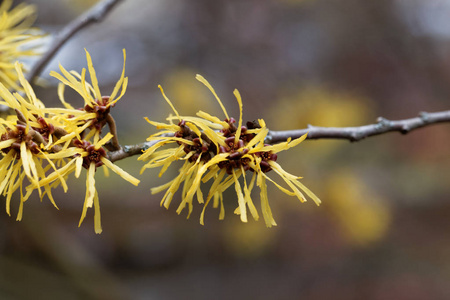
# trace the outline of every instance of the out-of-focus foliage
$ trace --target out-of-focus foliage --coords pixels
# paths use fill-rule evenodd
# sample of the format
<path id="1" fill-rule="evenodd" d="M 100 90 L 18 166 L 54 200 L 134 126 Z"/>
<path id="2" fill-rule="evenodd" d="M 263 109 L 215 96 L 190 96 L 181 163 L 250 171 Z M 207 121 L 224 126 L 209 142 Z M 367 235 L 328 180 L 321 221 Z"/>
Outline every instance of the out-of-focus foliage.
<path id="1" fill-rule="evenodd" d="M 207 92 L 203 86 L 199 84 L 195 77 L 196 72 L 192 69 L 177 69 L 172 72 L 168 73 L 166 78 L 161 83 L 169 94 L 175 106 L 183 115 L 192 116 L 200 110 L 208 112 L 220 112 L 219 108 L 214 101 L 211 101 L 211 95 Z M 164 111 L 167 111 L 167 106 L 163 102 Z"/>

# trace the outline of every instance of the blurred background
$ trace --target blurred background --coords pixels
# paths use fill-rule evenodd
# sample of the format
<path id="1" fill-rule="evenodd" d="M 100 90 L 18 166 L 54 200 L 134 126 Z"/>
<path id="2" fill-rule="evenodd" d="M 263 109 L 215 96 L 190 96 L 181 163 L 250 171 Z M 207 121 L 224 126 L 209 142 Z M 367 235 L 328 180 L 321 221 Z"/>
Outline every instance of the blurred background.
<path id="1" fill-rule="evenodd" d="M 158 205 L 163 194 L 151 195 L 150 188 L 168 182 L 177 172 L 175 165 L 160 179 L 156 170 L 148 170 L 143 173 L 139 187 L 134 187 L 114 174 L 105 179 L 100 171 L 96 177 L 101 206 L 103 230 L 101 236 L 94 233 L 92 208 L 81 227 L 77 227 L 85 195 L 85 180 L 69 181 L 69 194 L 57 189 L 54 195 L 60 210 L 56 210 L 46 198 L 40 203 L 37 193 L 26 204 L 22 223 L 0 212 L 0 299 L 372 299 L 450 299 L 450 174 L 450 124 L 441 124 L 416 131 L 404 136 L 394 132 L 354 143 L 328 140 L 307 141 L 278 157 L 287 172 L 304 177 L 302 181 L 322 199 L 323 204 L 317 208 L 312 201 L 302 204 L 269 185 L 269 198 L 278 227 L 267 229 L 263 220 L 243 224 L 233 212 L 238 200 L 233 190 L 226 194 L 226 218 L 218 221 L 219 212 L 211 207 L 206 212 L 205 227 L 198 222 L 202 206 L 196 205 L 190 219 L 175 213 L 179 196 L 168 211 Z M 415 116 L 421 111 L 449 110 L 450 77 L 450 0 L 380 0 L 376 1 L 338 0 L 188 0 L 124 0 L 102 23 L 90 26 L 66 44 L 43 73 L 43 85 L 35 91 L 47 106 L 58 105 L 56 82 L 46 74 L 61 65 L 79 71 L 86 66 L 84 47 L 91 53 L 103 93 L 109 95 L 122 70 L 122 47 L 127 51 L 128 91 L 112 112 L 119 126 L 119 139 L 122 144 L 137 144 L 156 131 L 143 118 L 162 121 L 171 111 L 156 86 L 160 83 L 181 114 L 193 114 L 200 109 L 222 117 L 221 110 L 208 90 L 194 78 L 201 73 L 215 88 L 231 115 L 238 116 L 238 108 L 232 92 L 235 87 L 241 92 L 244 103 L 244 120 L 265 119 L 270 129 L 281 130 L 303 128 L 310 124 L 321 126 L 357 126 L 375 122 L 376 118 L 400 119 Z M 48 33 L 47 42 L 69 22 L 93 5 L 95 1 L 69 0 L 59 1 L 33 0 L 39 12 L 36 25 Z M 141 164 L 134 157 L 118 162 L 120 166 L 138 177 Z M 82 106 L 80 99 L 73 95 L 65 98 L 75 106 Z M 13 202 L 16 213 L 19 202 L 18 196 Z"/>

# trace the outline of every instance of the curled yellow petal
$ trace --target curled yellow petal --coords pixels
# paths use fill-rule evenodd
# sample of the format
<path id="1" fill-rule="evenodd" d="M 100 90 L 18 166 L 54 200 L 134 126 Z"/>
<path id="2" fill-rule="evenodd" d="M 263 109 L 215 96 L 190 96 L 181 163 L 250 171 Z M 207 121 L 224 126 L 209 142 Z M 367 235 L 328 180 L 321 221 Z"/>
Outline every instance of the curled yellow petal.
<path id="1" fill-rule="evenodd" d="M 230 119 L 225 108 L 222 103 L 220 99 L 217 95 L 214 89 L 208 81 L 202 76 L 198 74 L 196 75 L 196 79 L 204 84 L 212 93 L 215 97 L 224 113 L 227 119 Z"/>
<path id="2" fill-rule="evenodd" d="M 95 163 L 91 162 L 88 169 L 86 183 L 86 207 L 92 207 L 95 194 L 96 191 L 95 186 L 95 180 L 94 176 L 95 172 Z"/>

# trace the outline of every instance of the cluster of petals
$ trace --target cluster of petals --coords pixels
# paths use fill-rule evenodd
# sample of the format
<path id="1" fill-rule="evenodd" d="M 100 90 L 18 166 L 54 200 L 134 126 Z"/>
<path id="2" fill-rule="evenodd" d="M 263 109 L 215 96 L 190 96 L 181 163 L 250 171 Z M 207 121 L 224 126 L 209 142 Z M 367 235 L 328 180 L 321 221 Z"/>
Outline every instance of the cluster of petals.
<path id="1" fill-rule="evenodd" d="M 46 196 L 57 209 L 58 207 L 52 193 L 53 188 L 61 187 L 67 193 L 67 180 L 72 173 L 77 179 L 85 169 L 86 176 L 86 190 L 79 227 L 86 217 L 88 208 L 94 207 L 94 228 L 96 233 L 102 233 L 99 198 L 95 183 L 95 175 L 98 168 L 102 168 L 107 177 L 111 170 L 133 185 L 138 185 L 140 181 L 110 161 L 109 151 L 123 150 L 116 135 L 115 123 L 109 111 L 124 96 L 129 81 L 125 74 L 126 53 L 123 49 L 123 70 L 109 97 L 102 94 L 90 54 L 86 50 L 87 68 L 79 72 L 69 71 L 60 65 L 59 72 L 52 71 L 50 75 L 59 80 L 58 95 L 63 107 L 50 109 L 38 98 L 23 73 L 24 67 L 17 60 L 22 57 L 37 54 L 36 48 L 42 35 L 40 30 L 32 27 L 35 17 L 35 9 L 33 5 L 20 4 L 12 8 L 12 0 L 3 0 L 0 5 L 0 106 L 6 106 L 10 114 L 0 118 L 0 194 L 6 198 L 6 212 L 10 215 L 13 195 L 21 196 L 16 220 L 21 220 L 24 213 L 24 204 L 36 190 L 42 202 Z M 177 209 L 178 215 L 187 207 L 189 217 L 193 210 L 194 197 L 203 208 L 199 223 L 204 224 L 205 210 L 210 203 L 215 208 L 220 208 L 219 220 L 225 217 L 224 192 L 233 186 L 237 196 L 237 207 L 234 211 L 243 222 L 247 222 L 249 213 L 255 220 L 259 220 L 259 213 L 252 199 L 252 192 L 255 186 L 260 188 L 259 194 L 261 211 L 267 228 L 276 225 L 268 200 L 267 182 L 271 182 L 284 193 L 305 202 L 308 195 L 319 206 L 320 200 L 293 175 L 285 171 L 277 161 L 278 153 L 296 146 L 306 138 L 306 134 L 302 137 L 274 145 L 264 143 L 269 132 L 263 119 L 243 123 L 243 104 L 239 92 L 234 90 L 240 113 L 237 120 L 229 116 L 213 87 L 202 76 L 197 75 L 197 79 L 211 91 L 226 117 L 222 119 L 202 111 L 193 116 L 180 115 L 161 87 L 162 95 L 175 113 L 167 118 L 165 123 L 146 120 L 160 131 L 147 138 L 151 146 L 144 150 L 139 159 L 145 162 L 142 170 L 161 167 L 159 176 L 163 175 L 173 162 L 181 161 L 182 165 L 176 177 L 165 184 L 151 189 L 152 193 L 165 192 L 160 204 L 168 209 L 177 191 L 181 189 L 181 201 Z M 65 91 L 67 87 L 76 92 L 82 100 L 73 107 L 65 98 Z M 281 178 L 281 185 L 267 175 L 272 171 Z M 201 188 L 206 184 L 210 188 L 205 196 Z M 109 133 L 102 132 L 105 126 L 109 126 Z"/>
<path id="2" fill-rule="evenodd" d="M 263 119 L 243 124 L 242 117 L 242 101 L 238 90 L 233 91 L 240 109 L 240 116 L 236 125 L 236 120 L 229 117 L 227 112 L 212 86 L 202 76 L 197 75 L 197 79 L 205 85 L 212 93 L 221 107 L 225 116 L 225 121 L 200 110 L 195 116 L 181 116 L 160 87 L 163 96 L 171 107 L 175 115 L 171 115 L 167 119 L 168 123 L 162 123 L 146 120 L 161 130 L 147 139 L 154 144 L 142 154 L 139 159 L 146 161 L 140 173 L 149 168 L 162 167 L 159 176 L 163 174 L 173 162 L 182 160 L 183 164 L 175 178 L 163 185 L 153 188 L 152 193 L 165 192 L 161 202 L 164 207 L 168 208 L 176 192 L 181 188 L 182 198 L 177 210 L 178 215 L 188 206 L 188 218 L 193 210 L 193 201 L 196 197 L 198 202 L 203 205 L 203 210 L 200 216 L 200 223 L 204 225 L 204 216 L 206 207 L 212 201 L 215 208 L 220 207 L 219 219 L 223 219 L 225 215 L 223 192 L 233 185 L 239 202 L 234 213 L 240 215 L 240 220 L 247 223 L 248 217 L 247 209 L 256 221 L 260 218 L 251 196 L 255 183 L 260 189 L 260 198 L 262 214 L 267 227 L 276 226 L 268 200 L 267 189 L 267 181 L 271 182 L 284 193 L 291 196 L 295 196 L 302 202 L 306 201 L 305 193 L 319 206 L 320 200 L 298 180 L 302 177 L 295 176 L 287 172 L 276 162 L 278 153 L 296 146 L 305 139 L 307 135 L 275 145 L 269 145 L 264 142 L 269 131 Z M 282 187 L 266 174 L 273 170 L 289 188 Z M 213 181 L 206 196 L 202 193 L 201 184 Z M 166 144 L 173 147 L 164 147 Z"/>
<path id="3" fill-rule="evenodd" d="M 0 194 L 6 195 L 6 210 L 10 215 L 10 204 L 12 195 L 19 189 L 21 198 L 17 219 L 21 220 L 23 213 L 23 204 L 29 197 L 34 190 L 38 190 L 41 200 L 46 194 L 55 207 L 57 207 L 50 190 L 61 185 L 66 193 L 68 187 L 66 181 L 70 174 L 74 173 L 77 178 L 81 175 L 82 169 L 86 169 L 86 194 L 79 226 L 84 219 L 88 208 L 95 206 L 94 226 L 96 234 L 101 232 L 99 201 L 96 189 L 94 176 L 97 168 L 102 167 L 107 175 L 109 169 L 136 186 L 139 181 L 110 161 L 104 148 L 113 139 L 113 135 L 109 133 L 102 135 L 101 129 L 106 123 L 106 119 L 110 109 L 123 95 L 126 89 L 127 79 L 124 75 L 125 69 L 125 50 L 123 72 L 111 95 L 107 97 L 101 95 L 97 79 L 90 55 L 86 50 L 87 61 L 91 83 L 87 82 L 85 76 L 87 72 L 84 68 L 80 74 L 74 71 L 69 72 L 60 66 L 61 74 L 54 72 L 50 73 L 62 82 L 57 91 L 65 108 L 46 108 L 42 102 L 38 99 L 30 85 L 24 77 L 20 64 L 16 62 L 15 67 L 22 89 L 26 92 L 23 97 L 17 92 L 11 93 L 4 84 L 0 83 L 0 104 L 5 105 L 14 110 L 15 114 L 0 119 L 0 153 L 2 157 L 0 161 Z M 75 109 L 64 100 L 64 86 L 68 86 L 75 90 L 85 100 L 82 109 Z"/>
<path id="4" fill-rule="evenodd" d="M 65 193 L 68 189 L 67 178 L 73 173 L 77 179 L 85 168 L 86 172 L 86 193 L 79 225 L 84 221 L 88 208 L 95 207 L 94 226 L 96 234 L 102 232 L 99 199 L 95 184 L 96 169 L 101 167 L 107 176 L 110 169 L 135 186 L 139 181 L 109 160 L 106 149 L 120 150 L 117 139 L 112 135 L 110 110 L 125 93 L 128 81 L 125 72 L 126 53 L 124 49 L 124 63 L 122 73 L 110 96 L 102 96 L 90 54 L 86 51 L 88 69 L 80 72 L 68 71 L 60 65 L 60 73 L 51 72 L 52 77 L 59 79 L 58 94 L 64 108 L 47 108 L 36 96 L 31 86 L 24 77 L 21 64 L 16 61 L 15 69 L 22 93 L 11 92 L 5 84 L 0 83 L 0 104 L 8 107 L 16 113 L 0 119 L 0 194 L 6 197 L 6 210 L 9 215 L 12 195 L 19 190 L 20 202 L 17 219 L 22 220 L 24 203 L 28 200 L 33 191 L 37 190 L 42 200 L 46 195 L 57 209 L 56 203 L 52 195 L 52 189 L 61 186 Z M 160 86 L 161 92 L 175 114 L 167 118 L 167 124 L 146 120 L 161 130 L 147 138 L 152 144 L 138 159 L 145 161 L 141 173 L 148 168 L 162 167 L 159 176 L 163 175 L 173 162 L 179 161 L 183 162 L 177 176 L 165 184 L 151 189 L 152 193 L 165 192 L 161 204 L 168 209 L 176 192 L 181 188 L 181 202 L 176 210 L 180 214 L 187 206 L 189 218 L 193 210 L 194 197 L 203 207 L 199 223 L 204 224 L 205 209 L 211 202 L 214 208 L 220 207 L 219 220 L 225 217 L 224 192 L 233 185 L 237 196 L 237 207 L 235 211 L 243 222 L 247 222 L 249 213 L 256 221 L 260 217 L 251 195 L 255 185 L 259 187 L 260 207 L 267 227 L 276 226 L 268 200 L 267 181 L 272 183 L 285 194 L 296 197 L 302 202 L 306 201 L 305 194 L 319 206 L 320 200 L 293 175 L 285 171 L 277 162 L 278 153 L 296 146 L 304 140 L 306 136 L 274 145 L 264 143 L 269 131 L 263 119 L 243 124 L 242 115 L 242 100 L 238 90 L 233 91 L 239 106 L 240 114 L 237 120 L 229 116 L 212 86 L 201 75 L 196 77 L 211 91 L 225 114 L 224 121 L 201 110 L 194 116 L 181 116 Z M 83 99 L 82 108 L 76 109 L 65 100 L 64 93 L 66 87 L 73 89 Z M 285 188 L 266 174 L 273 170 L 284 181 Z M 204 196 L 201 186 L 209 181 L 209 192 Z M 101 131 L 108 124 L 110 131 L 105 134 Z M 89 74 L 90 82 L 85 78 Z"/>

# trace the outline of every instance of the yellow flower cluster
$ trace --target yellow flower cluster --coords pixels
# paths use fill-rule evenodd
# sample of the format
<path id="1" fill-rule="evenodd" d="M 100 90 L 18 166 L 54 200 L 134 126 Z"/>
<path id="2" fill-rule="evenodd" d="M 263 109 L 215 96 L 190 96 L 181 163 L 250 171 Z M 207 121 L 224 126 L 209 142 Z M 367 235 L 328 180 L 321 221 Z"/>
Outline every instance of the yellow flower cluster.
<path id="1" fill-rule="evenodd" d="M 22 65 L 16 60 L 20 57 L 36 54 L 35 48 L 24 45 L 41 36 L 39 30 L 31 28 L 35 18 L 34 6 L 22 4 L 12 8 L 12 0 L 3 0 L 0 6 L 0 103 L 16 113 L 0 119 L 0 195 L 6 196 L 6 211 L 10 216 L 12 196 L 17 192 L 20 196 L 20 201 L 17 220 L 22 220 L 24 204 L 36 189 L 41 199 L 47 196 L 53 205 L 58 209 L 51 190 L 61 186 L 66 193 L 68 189 L 67 180 L 72 173 L 79 179 L 82 169 L 86 169 L 86 192 L 79 227 L 83 221 L 89 208 L 95 206 L 94 225 L 96 234 L 102 232 L 98 194 L 95 185 L 96 169 L 102 167 L 107 175 L 111 170 L 133 185 L 138 185 L 138 180 L 114 164 L 109 151 L 123 151 L 116 135 L 115 122 L 109 112 L 124 95 L 127 88 L 128 79 L 125 75 L 126 53 L 123 49 L 123 70 L 111 94 L 105 97 L 101 92 L 90 54 L 86 51 L 88 69 L 82 69 L 81 73 L 67 70 L 60 65 L 60 73 L 54 71 L 49 74 L 59 80 L 58 92 L 63 108 L 47 108 L 36 96 L 29 82 L 25 79 Z M 192 213 L 194 196 L 203 207 L 199 222 L 204 225 L 205 209 L 212 200 L 214 208 L 220 207 L 219 219 L 223 219 L 225 215 L 223 192 L 234 185 L 238 204 L 235 211 L 245 223 L 248 219 L 248 211 L 256 221 L 260 218 L 251 196 L 254 185 L 259 186 L 262 215 L 268 228 L 276 225 L 268 202 L 267 181 L 272 182 L 275 186 L 288 195 L 297 197 L 301 202 L 306 201 L 305 193 L 319 205 L 321 201 L 300 182 L 298 177 L 286 172 L 277 162 L 277 153 L 291 148 L 302 142 L 307 135 L 275 145 L 264 144 L 269 131 L 263 119 L 243 124 L 242 115 L 242 100 L 238 90 L 233 91 L 239 105 L 240 115 L 238 121 L 230 117 L 213 88 L 201 75 L 196 78 L 211 91 L 225 115 L 224 121 L 201 110 L 194 116 L 181 116 L 160 87 L 163 96 L 176 115 L 167 117 L 168 124 L 146 120 L 161 130 L 147 138 L 153 145 L 141 153 L 139 160 L 146 161 L 140 173 L 149 168 L 161 167 L 160 177 L 174 161 L 183 161 L 177 177 L 167 183 L 152 189 L 152 193 L 165 192 L 161 204 L 168 208 L 175 194 L 182 185 L 181 200 L 177 210 L 178 215 L 188 206 L 188 218 Z M 65 101 L 64 93 L 66 87 L 73 89 L 83 100 L 83 107 L 76 109 Z M 273 170 L 289 188 L 282 187 L 266 174 Z M 210 182 L 208 194 L 204 196 L 200 185 Z M 110 128 L 108 133 L 101 133 L 106 124 Z M 85 78 L 89 74 L 90 82 Z"/>
<path id="2" fill-rule="evenodd" d="M 123 71 L 110 96 L 102 96 L 91 57 L 86 50 L 88 70 L 84 69 L 79 73 L 67 70 L 60 66 L 60 73 L 51 72 L 52 76 L 59 80 L 58 94 L 64 108 L 47 108 L 36 96 L 32 88 L 25 78 L 20 64 L 15 62 L 15 71 L 25 94 L 11 93 L 5 85 L 0 83 L 0 103 L 14 110 L 16 114 L 0 120 L 0 194 L 6 195 L 6 210 L 9 215 L 12 196 L 16 191 L 20 190 L 20 203 L 17 220 L 21 220 L 23 215 L 23 204 L 36 189 L 42 199 L 46 195 L 57 208 L 51 189 L 61 186 L 67 192 L 67 178 L 72 172 L 78 179 L 84 167 L 86 171 L 86 194 L 79 226 L 84 219 L 88 208 L 95 206 L 94 222 L 96 234 L 101 232 L 99 200 L 95 184 L 96 168 L 103 167 L 106 171 L 111 170 L 132 184 L 138 185 L 139 181 L 110 161 L 107 150 L 121 150 L 115 132 L 110 110 L 125 93 L 128 81 L 125 72 L 126 52 L 124 58 Z M 237 121 L 230 117 L 213 88 L 201 75 L 196 77 L 211 91 L 225 114 L 224 121 L 201 110 L 194 116 L 181 116 L 160 87 L 163 96 L 175 114 L 167 117 L 168 124 L 146 120 L 161 130 L 147 139 L 154 144 L 138 158 L 146 162 L 140 173 L 149 168 L 161 167 L 160 177 L 174 161 L 184 161 L 177 177 L 165 184 L 152 189 L 152 193 L 165 192 L 161 204 L 168 208 L 176 192 L 182 184 L 182 200 L 177 210 L 178 214 L 188 206 L 188 218 L 193 210 L 194 196 L 203 207 L 199 222 L 204 225 L 205 209 L 212 200 L 214 208 L 220 207 L 219 220 L 225 217 L 223 192 L 233 185 L 237 195 L 238 204 L 235 211 L 245 223 L 248 219 L 248 211 L 256 221 L 260 218 L 251 196 L 254 185 L 259 187 L 262 214 L 267 227 L 276 226 L 268 201 L 267 180 L 288 195 L 295 196 L 302 202 L 306 201 L 305 193 L 319 205 L 321 201 L 300 182 L 300 178 L 286 172 L 277 162 L 277 153 L 291 148 L 302 142 L 307 135 L 275 145 L 264 144 L 269 130 L 262 119 L 244 124 L 242 117 L 242 100 L 238 90 L 233 91 L 239 105 L 240 115 Z M 76 109 L 64 100 L 64 91 L 67 85 L 80 95 L 85 105 L 80 109 Z M 288 187 L 283 187 L 266 174 L 272 170 L 279 175 Z M 208 194 L 204 197 L 200 184 L 211 181 Z M 108 124 L 111 132 L 102 135 L 102 128 Z M 88 71 L 91 83 L 85 79 Z M 165 144 L 176 146 L 167 148 Z"/>
<path id="3" fill-rule="evenodd" d="M 223 192 L 234 184 L 238 200 L 238 206 L 234 212 L 240 216 L 242 222 L 247 222 L 247 208 L 255 221 L 260 218 L 251 197 L 251 193 L 255 183 L 260 189 L 260 197 L 262 213 L 267 227 L 276 226 L 268 201 L 267 190 L 267 181 L 274 183 L 276 187 L 288 195 L 295 196 L 302 202 L 306 201 L 304 193 L 315 201 L 318 206 L 321 201 L 299 181 L 300 177 L 287 173 L 277 162 L 277 153 L 291 148 L 302 142 L 307 135 L 275 145 L 268 145 L 264 143 L 268 131 L 265 122 L 261 119 L 256 122 L 248 122 L 244 126 L 242 118 L 242 101 L 238 90 L 233 91 L 240 109 L 240 114 L 237 124 L 235 119 L 229 117 L 222 103 L 211 85 L 202 76 L 197 75 L 197 79 L 209 89 L 217 100 L 222 109 L 225 116 L 225 121 L 200 110 L 195 117 L 189 116 L 180 116 L 160 86 L 161 92 L 175 114 L 167 118 L 168 123 L 159 123 L 146 119 L 151 124 L 162 130 L 148 137 L 148 141 L 153 141 L 154 145 L 149 148 L 138 158 L 147 162 L 142 168 L 141 173 L 148 168 L 162 167 L 159 176 L 163 174 L 173 162 L 180 160 L 184 162 L 177 177 L 165 184 L 151 189 L 152 193 L 166 191 L 161 202 L 164 207 L 168 208 L 176 191 L 182 186 L 182 200 L 177 210 L 178 215 L 188 205 L 188 218 L 193 210 L 193 198 L 196 196 L 198 202 L 204 206 L 200 218 L 200 223 L 204 224 L 204 215 L 206 207 L 212 199 L 214 208 L 220 207 L 219 219 L 223 219 L 225 214 L 223 200 Z M 283 187 L 270 178 L 267 173 L 272 170 L 278 174 L 287 185 L 289 189 Z M 211 180 L 213 181 L 205 200 L 200 184 Z M 159 149 L 168 144 L 176 146 L 165 149 Z M 251 171 L 250 176 L 246 176 L 247 171 Z M 241 176 L 243 185 L 240 181 Z"/>
<path id="4" fill-rule="evenodd" d="M 17 114 L 0 120 L 0 151 L 3 157 L 0 161 L 0 194 L 6 195 L 6 209 L 9 215 L 11 197 L 15 191 L 20 190 L 21 201 L 17 219 L 21 220 L 23 213 L 23 204 L 29 197 L 34 190 L 38 190 L 41 199 L 46 194 L 52 203 L 57 207 L 50 190 L 60 185 L 67 191 L 66 179 L 72 172 L 78 179 L 83 168 L 87 170 L 86 183 L 86 195 L 80 225 L 86 215 L 87 208 L 95 206 L 95 232 L 100 234 L 101 230 L 99 204 L 94 175 L 97 168 L 101 166 L 106 169 L 110 169 L 132 184 L 137 185 L 139 181 L 114 164 L 109 160 L 104 146 L 111 140 L 115 138 L 111 133 L 101 136 L 101 129 L 108 122 L 109 110 L 124 94 L 127 84 L 127 79 L 124 75 L 125 69 L 125 50 L 124 54 L 124 70 L 111 95 L 106 97 L 101 95 L 97 79 L 90 55 L 86 50 L 87 60 L 91 83 L 86 82 L 86 69 L 82 70 L 81 75 L 74 71 L 68 72 L 60 65 L 62 75 L 52 71 L 52 75 L 62 82 L 59 88 L 59 95 L 65 108 L 46 108 L 42 102 L 36 98 L 34 91 L 24 77 L 19 62 L 14 65 L 22 88 L 25 92 L 25 98 L 18 93 L 12 93 L 0 82 L 0 104 L 5 105 L 14 110 Z M 64 100 L 64 85 L 69 86 L 81 95 L 84 100 L 85 104 L 84 109 L 75 109 Z M 29 181 L 29 185 L 23 188 L 25 178 Z"/>
<path id="5" fill-rule="evenodd" d="M 35 47 L 30 46 L 30 42 L 42 37 L 40 31 L 31 27 L 35 19 L 35 6 L 24 4 L 22 3 L 11 9 L 13 0 L 3 0 L 0 6 L 0 82 L 8 89 L 20 90 L 22 88 L 17 84 L 18 77 L 15 71 L 15 63 L 18 58 L 28 56 L 33 56 L 37 54 Z"/>

